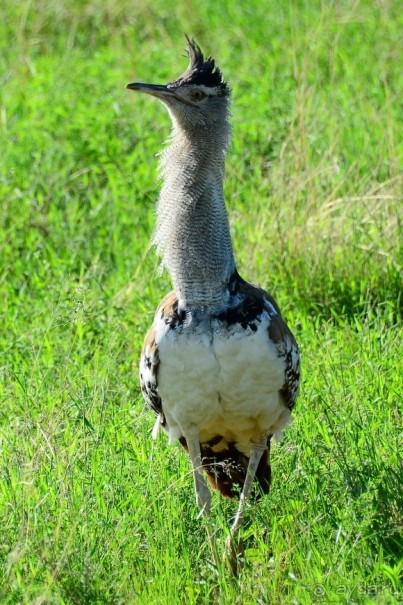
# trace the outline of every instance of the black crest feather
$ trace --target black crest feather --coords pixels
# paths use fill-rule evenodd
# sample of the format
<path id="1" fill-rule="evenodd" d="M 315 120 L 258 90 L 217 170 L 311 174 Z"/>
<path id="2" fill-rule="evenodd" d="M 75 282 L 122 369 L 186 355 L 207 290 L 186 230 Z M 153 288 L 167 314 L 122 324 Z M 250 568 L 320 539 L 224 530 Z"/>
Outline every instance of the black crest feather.
<path id="1" fill-rule="evenodd" d="M 178 87 L 183 84 L 190 84 L 203 85 L 209 87 L 219 88 L 222 95 L 228 95 L 230 90 L 227 84 L 224 80 L 220 69 L 216 67 L 214 59 L 210 56 L 205 59 L 201 50 L 195 41 L 185 34 L 188 45 L 189 66 L 186 70 L 179 78 L 168 85 L 170 87 Z"/>

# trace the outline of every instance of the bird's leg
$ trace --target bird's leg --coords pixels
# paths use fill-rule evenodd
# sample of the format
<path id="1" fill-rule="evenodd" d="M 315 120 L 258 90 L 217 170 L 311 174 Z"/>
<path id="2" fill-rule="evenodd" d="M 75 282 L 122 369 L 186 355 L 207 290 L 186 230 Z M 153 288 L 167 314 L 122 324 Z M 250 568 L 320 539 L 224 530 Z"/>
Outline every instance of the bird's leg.
<path id="1" fill-rule="evenodd" d="M 243 515 L 245 504 L 249 496 L 250 491 L 259 463 L 264 451 L 267 449 L 267 436 L 266 434 L 258 439 L 251 439 L 251 447 L 249 460 L 246 477 L 240 499 L 238 508 L 234 522 L 231 528 L 231 535 L 232 539 L 236 539 L 243 522 Z"/>
<path id="2" fill-rule="evenodd" d="M 204 518 L 204 523 L 208 541 L 213 561 L 217 567 L 219 559 L 217 553 L 216 546 L 213 540 L 208 523 L 208 517 L 210 517 L 211 509 L 211 494 L 203 475 L 202 470 L 202 466 L 201 453 L 199 439 L 186 439 L 188 450 L 192 464 L 196 496 L 196 501 L 200 511 L 199 516 Z"/>
<path id="3" fill-rule="evenodd" d="M 236 575 L 237 567 L 237 557 L 243 548 L 242 543 L 237 544 L 237 538 L 243 523 L 244 513 L 244 508 L 249 495 L 252 484 L 260 461 L 264 451 L 267 449 L 267 434 L 263 434 L 256 438 L 251 438 L 251 445 L 249 461 L 245 481 L 240 497 L 238 509 L 232 526 L 230 531 L 230 535 L 226 541 L 226 550 L 229 556 L 232 570 Z"/>
<path id="4" fill-rule="evenodd" d="M 208 488 L 202 472 L 202 466 L 201 453 L 199 439 L 190 439 L 186 439 L 189 454 L 191 459 L 192 465 L 196 496 L 196 501 L 200 511 L 200 516 L 209 516 L 211 511 L 211 494 Z"/>

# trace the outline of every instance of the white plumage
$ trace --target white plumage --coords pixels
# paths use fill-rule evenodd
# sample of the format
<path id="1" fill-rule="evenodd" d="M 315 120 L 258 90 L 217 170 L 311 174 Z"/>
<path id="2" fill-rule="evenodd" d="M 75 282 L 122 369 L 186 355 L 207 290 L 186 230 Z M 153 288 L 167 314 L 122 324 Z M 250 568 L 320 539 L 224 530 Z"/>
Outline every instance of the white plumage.
<path id="1" fill-rule="evenodd" d="M 250 330 L 248 334 L 238 325 L 231 326 L 230 331 L 217 329 L 212 325 L 210 330 L 196 327 L 194 331 L 188 326 L 185 334 L 166 329 L 161 320 L 156 325 L 156 343 L 159 349 L 160 365 L 158 383 L 171 444 L 180 437 L 185 436 L 197 428 L 201 442 L 207 442 L 218 434 L 228 442 L 234 442 L 236 447 L 249 457 L 250 451 L 250 439 L 258 432 L 273 434 L 281 432 L 289 422 L 290 412 L 281 401 L 280 390 L 284 383 L 284 360 L 278 357 L 276 346 L 267 337 L 270 318 L 265 314 L 256 332 Z"/>

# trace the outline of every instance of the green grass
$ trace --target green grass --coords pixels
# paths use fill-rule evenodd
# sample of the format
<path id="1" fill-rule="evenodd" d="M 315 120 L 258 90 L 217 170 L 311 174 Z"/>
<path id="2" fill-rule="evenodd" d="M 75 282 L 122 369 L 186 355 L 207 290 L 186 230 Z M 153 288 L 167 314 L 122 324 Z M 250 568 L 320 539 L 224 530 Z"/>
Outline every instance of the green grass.
<path id="1" fill-rule="evenodd" d="M 402 13 L 396 1 L 326 2 L 241 2 L 101 1 L 5 1 L 0 30 L 0 222 L 0 394 L 0 602 L 6 604 L 205 604 L 401 603 L 402 503 L 401 415 L 403 350 L 401 325 L 402 233 L 402 86 L 399 46 Z M 274 292 L 302 348 L 304 380 L 293 426 L 273 449 L 273 486 L 271 495 L 248 511 L 246 565 L 238 580 L 232 579 L 224 566 L 214 570 L 195 505 L 189 462 L 176 446 L 169 449 L 163 436 L 154 444 L 149 435 L 154 420 L 144 408 L 136 374 L 141 343 L 157 303 L 170 286 L 167 275 L 159 276 L 156 256 L 146 250 L 154 222 L 154 206 L 158 193 L 155 155 L 169 131 L 169 120 L 161 105 L 123 90 L 125 83 L 135 80 L 162 82 L 175 78 L 185 66 L 183 30 L 195 36 L 205 51 L 214 54 L 233 88 L 233 142 L 228 160 L 226 193 L 240 274 Z M 215 496 L 212 522 L 220 552 L 235 505 Z"/>

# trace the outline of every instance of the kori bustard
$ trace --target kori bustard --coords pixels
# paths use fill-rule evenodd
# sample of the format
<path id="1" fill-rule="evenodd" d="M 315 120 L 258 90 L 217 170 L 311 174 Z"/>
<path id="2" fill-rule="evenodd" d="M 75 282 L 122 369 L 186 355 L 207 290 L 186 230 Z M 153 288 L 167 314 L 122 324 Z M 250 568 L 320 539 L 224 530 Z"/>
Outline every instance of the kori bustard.
<path id="1" fill-rule="evenodd" d="M 204 477 L 203 470 L 212 488 L 229 497 L 240 495 L 239 505 L 227 544 L 234 555 L 234 545 L 242 523 L 244 507 L 255 478 L 264 494 L 269 492 L 271 477 L 269 454 L 272 435 L 280 435 L 290 421 L 290 413 L 295 404 L 299 386 L 299 353 L 295 339 L 281 316 L 278 305 L 270 294 L 242 279 L 236 268 L 223 192 L 224 164 L 230 137 L 229 114 L 230 90 L 211 56 L 205 59 L 197 44 L 187 37 L 190 63 L 185 72 L 176 80 L 166 85 L 131 83 L 126 88 L 154 96 L 164 103 L 172 120 L 172 131 L 169 144 L 163 152 L 160 166 L 163 183 L 157 207 L 157 222 L 153 241 L 173 282 L 173 290 L 160 303 L 151 328 L 146 336 L 140 362 L 141 387 L 146 402 L 156 416 L 153 437 L 161 427 L 168 433 L 169 444 L 179 440 L 190 456 L 193 470 L 197 504 L 203 516 L 210 515 L 211 495 Z"/>

